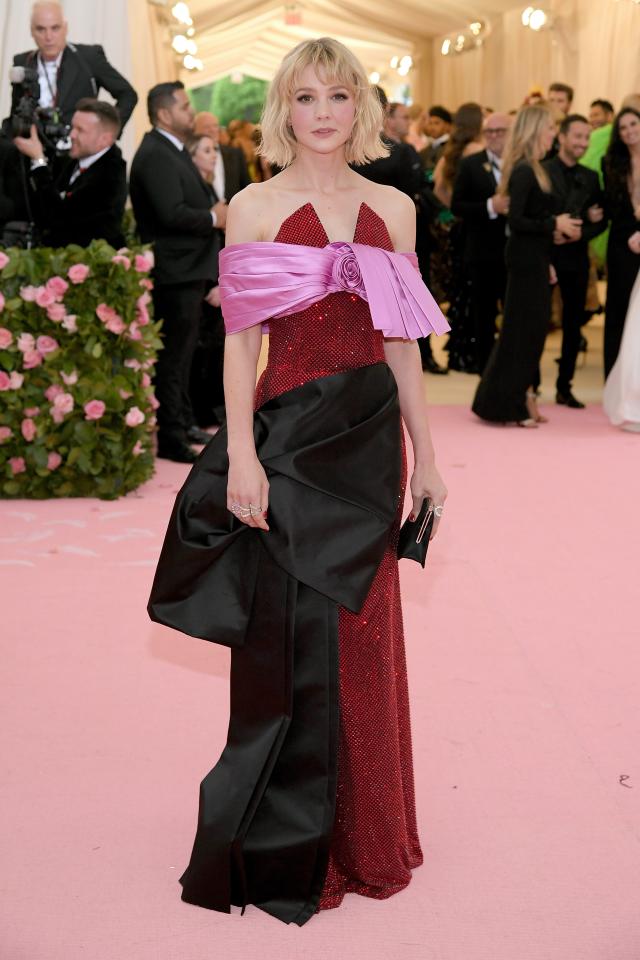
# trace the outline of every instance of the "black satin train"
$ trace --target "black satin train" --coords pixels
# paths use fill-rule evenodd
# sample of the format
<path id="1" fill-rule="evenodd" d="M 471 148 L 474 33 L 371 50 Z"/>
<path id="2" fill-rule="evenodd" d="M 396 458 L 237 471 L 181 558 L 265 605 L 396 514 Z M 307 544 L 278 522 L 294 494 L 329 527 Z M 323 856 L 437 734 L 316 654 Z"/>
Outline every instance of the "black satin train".
<path id="1" fill-rule="evenodd" d="M 199 457 L 176 500 L 155 577 L 148 608 L 151 618 L 188 634 L 232 647 L 230 724 L 227 744 L 217 764 L 201 783 L 198 827 L 190 863 L 181 879 L 184 901 L 222 911 L 252 903 L 283 921 L 302 925 L 315 912 L 325 879 L 335 808 L 337 743 L 339 723 L 338 658 L 338 604 L 356 612 L 361 607 L 380 562 L 398 506 L 402 458 L 400 417 L 395 379 L 386 364 L 380 363 L 314 380 L 271 399 L 254 414 L 255 447 L 270 482 L 268 534 L 240 523 L 226 508 L 227 440 L 224 426 Z"/>

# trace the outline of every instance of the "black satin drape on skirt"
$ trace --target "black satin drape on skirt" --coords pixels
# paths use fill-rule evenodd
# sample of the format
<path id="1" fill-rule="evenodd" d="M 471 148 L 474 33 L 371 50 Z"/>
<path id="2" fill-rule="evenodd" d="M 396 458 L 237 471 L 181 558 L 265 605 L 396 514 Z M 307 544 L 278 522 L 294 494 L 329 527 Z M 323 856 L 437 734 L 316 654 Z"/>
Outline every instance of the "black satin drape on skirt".
<path id="1" fill-rule="evenodd" d="M 252 903 L 281 920 L 302 925 L 315 912 L 325 879 L 335 808 L 337 739 L 339 727 L 338 653 L 338 604 L 359 611 L 382 557 L 398 507 L 402 457 L 400 417 L 395 380 L 386 364 L 381 363 L 317 379 L 268 401 L 254 416 L 256 449 L 269 479 L 269 533 L 246 527 L 225 509 L 228 462 L 224 426 L 202 453 L 176 499 L 147 608 L 151 618 L 186 633 L 232 647 L 230 724 L 227 743 L 218 763 L 202 781 L 197 832 L 189 866 L 181 878 L 184 901 L 229 913 L 230 906 Z"/>

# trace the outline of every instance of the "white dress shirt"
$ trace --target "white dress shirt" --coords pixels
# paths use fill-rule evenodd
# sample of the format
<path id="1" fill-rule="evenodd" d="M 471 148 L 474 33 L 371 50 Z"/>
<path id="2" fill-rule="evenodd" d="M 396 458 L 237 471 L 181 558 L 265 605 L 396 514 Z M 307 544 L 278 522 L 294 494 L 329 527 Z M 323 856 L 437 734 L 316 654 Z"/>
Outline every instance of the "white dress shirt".
<path id="1" fill-rule="evenodd" d="M 224 164 L 220 148 L 217 145 L 216 150 L 216 161 L 213 176 L 213 187 L 219 200 L 225 199 L 225 179 Z"/>
<path id="2" fill-rule="evenodd" d="M 499 186 L 501 178 L 501 158 L 496 155 L 491 151 L 487 150 L 488 161 L 492 168 L 493 175 L 496 181 Z M 496 212 L 493 205 L 493 198 L 491 197 L 487 199 L 487 211 L 490 219 L 497 219 L 499 215 Z"/>
<path id="3" fill-rule="evenodd" d="M 74 183 L 78 177 L 111 149 L 111 146 L 107 146 L 100 151 L 92 155 L 80 159 L 69 180 L 69 186 Z"/>

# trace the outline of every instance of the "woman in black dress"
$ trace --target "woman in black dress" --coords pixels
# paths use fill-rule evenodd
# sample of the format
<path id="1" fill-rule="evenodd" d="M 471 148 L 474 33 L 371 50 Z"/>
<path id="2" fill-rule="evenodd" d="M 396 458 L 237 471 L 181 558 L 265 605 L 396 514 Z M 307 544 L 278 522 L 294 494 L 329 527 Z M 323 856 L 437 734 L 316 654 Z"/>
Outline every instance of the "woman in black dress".
<path id="1" fill-rule="evenodd" d="M 608 275 L 604 339 L 604 358 L 605 378 L 609 374 L 615 363 L 619 350 L 630 297 L 640 264 L 640 113 L 628 106 L 620 111 L 614 122 L 610 145 L 603 161 L 607 210 L 611 225 L 607 256 Z"/>
<path id="2" fill-rule="evenodd" d="M 579 234 L 580 222 L 565 214 L 553 217 L 550 180 L 540 162 L 550 148 L 556 133 L 551 112 L 543 105 L 522 107 L 517 115 L 506 147 L 500 189 L 510 197 L 508 220 L 509 236 L 506 247 L 507 282 L 503 326 L 476 392 L 472 410 L 484 420 L 535 427 L 544 420 L 538 413 L 533 385 L 537 382 L 539 364 L 548 328 L 550 312 L 550 256 L 555 230 L 572 239 Z"/>

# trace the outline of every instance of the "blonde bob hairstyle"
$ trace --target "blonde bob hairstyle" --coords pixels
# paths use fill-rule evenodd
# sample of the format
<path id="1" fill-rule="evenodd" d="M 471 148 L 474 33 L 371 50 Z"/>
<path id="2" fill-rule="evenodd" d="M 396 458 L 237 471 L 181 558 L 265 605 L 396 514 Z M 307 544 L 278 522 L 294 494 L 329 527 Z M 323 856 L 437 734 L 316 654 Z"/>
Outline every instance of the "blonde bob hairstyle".
<path id="1" fill-rule="evenodd" d="M 324 37 L 318 39 L 303 41 L 285 56 L 269 88 L 261 121 L 262 140 L 259 151 L 266 161 L 283 168 L 291 164 L 296 154 L 296 139 L 289 124 L 290 104 L 302 73 L 309 66 L 313 67 L 321 82 L 343 85 L 353 93 L 355 100 L 355 115 L 351 134 L 345 144 L 345 159 L 348 163 L 359 164 L 386 156 L 389 152 L 380 137 L 384 119 L 383 109 L 375 91 L 369 82 L 362 65 L 346 46 L 332 38 Z"/>
<path id="2" fill-rule="evenodd" d="M 552 190 L 548 174 L 536 154 L 544 128 L 554 123 L 553 114 L 547 106 L 540 104 L 521 107 L 516 116 L 504 148 L 501 179 L 499 192 L 507 195 L 510 175 L 518 162 L 527 162 L 532 168 L 540 188 L 548 193 Z"/>

